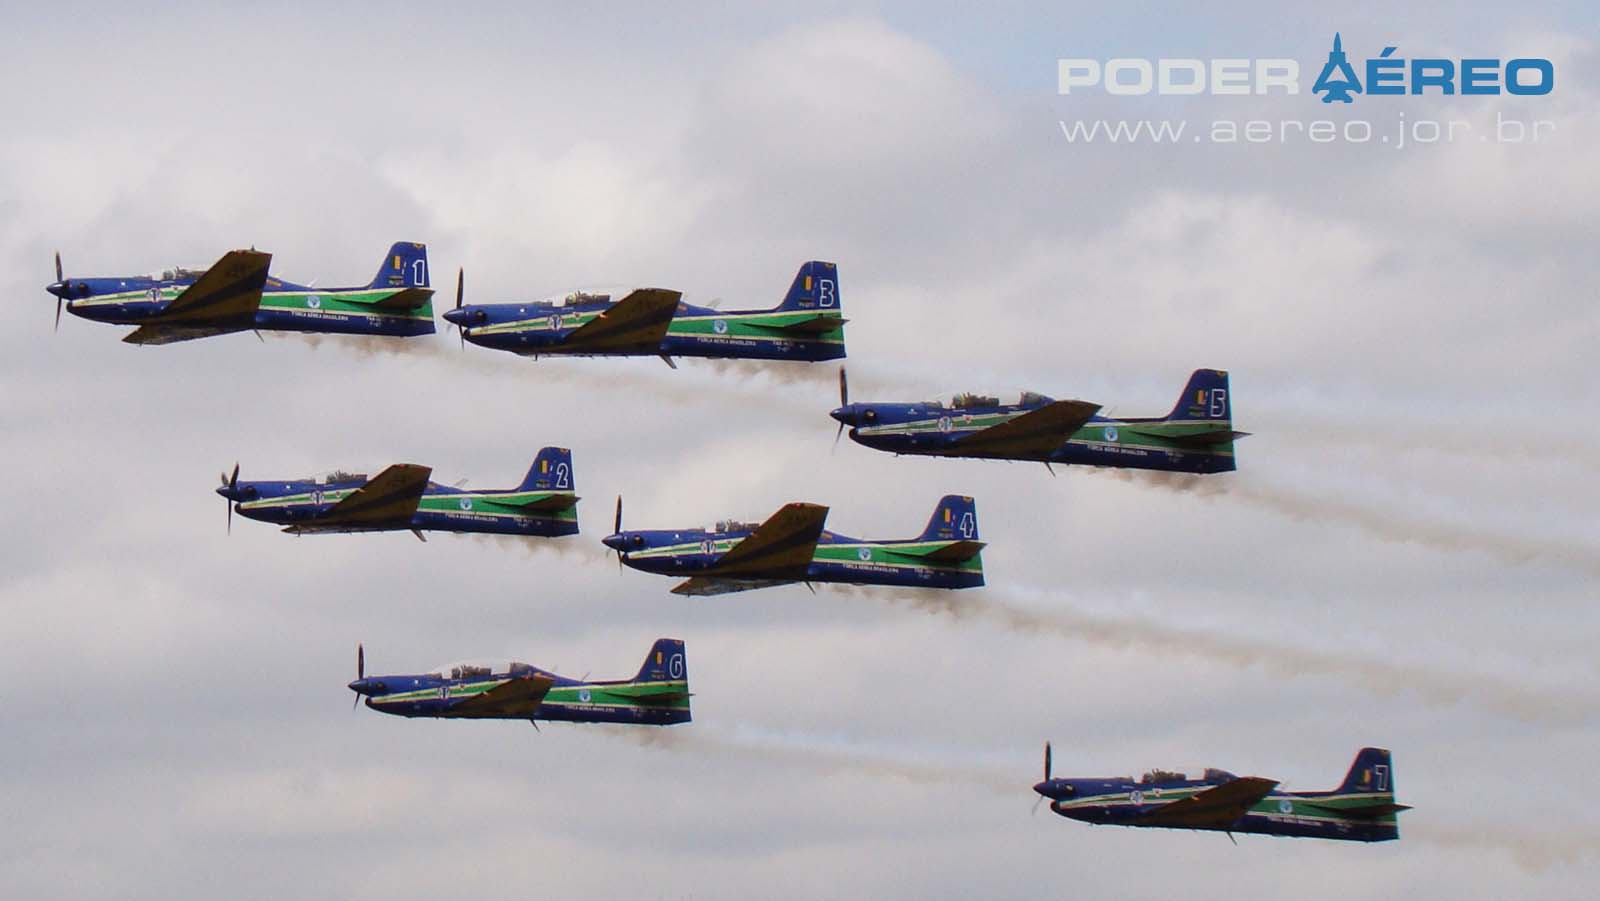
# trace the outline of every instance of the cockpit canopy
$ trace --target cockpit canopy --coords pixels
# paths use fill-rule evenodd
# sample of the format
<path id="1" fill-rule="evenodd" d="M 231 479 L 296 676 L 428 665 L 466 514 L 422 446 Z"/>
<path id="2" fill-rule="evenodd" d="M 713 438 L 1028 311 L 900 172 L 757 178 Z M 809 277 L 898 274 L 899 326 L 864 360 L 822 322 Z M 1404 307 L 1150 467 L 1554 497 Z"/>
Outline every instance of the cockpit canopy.
<path id="1" fill-rule="evenodd" d="M 1187 777 L 1185 773 L 1177 771 L 1166 770 L 1157 768 L 1146 772 L 1139 780 L 1141 784 L 1149 784 L 1185 780 Z"/>
<path id="2" fill-rule="evenodd" d="M 474 679 L 481 679 L 496 675 L 508 674 L 517 675 L 531 674 L 536 671 L 531 665 L 516 661 L 509 661 L 502 659 L 477 659 L 446 664 L 429 670 L 426 674 L 440 678 L 453 680 Z"/>
<path id="3" fill-rule="evenodd" d="M 207 267 L 191 267 L 178 266 L 150 273 L 146 277 L 152 281 L 171 281 L 183 279 L 196 279 L 206 271 Z"/>
<path id="4" fill-rule="evenodd" d="M 332 471 L 311 476 L 297 481 L 306 482 L 322 485 L 345 483 L 356 481 L 366 481 L 367 474 L 353 473 L 337 469 Z"/>
<path id="5" fill-rule="evenodd" d="M 743 531 L 754 531 L 761 523 L 746 522 L 733 519 L 718 520 L 710 531 L 718 533 L 723 533 Z"/>
<path id="6" fill-rule="evenodd" d="M 924 402 L 925 406 L 935 409 L 947 409 L 956 410 L 990 408 L 1000 406 L 1003 397 L 1015 397 L 1017 400 L 1007 400 L 1006 404 L 1027 407 L 1038 406 L 1051 402 L 1052 398 L 1034 391 L 1024 389 L 1013 392 L 992 395 L 969 392 L 960 392 L 942 395 Z"/>

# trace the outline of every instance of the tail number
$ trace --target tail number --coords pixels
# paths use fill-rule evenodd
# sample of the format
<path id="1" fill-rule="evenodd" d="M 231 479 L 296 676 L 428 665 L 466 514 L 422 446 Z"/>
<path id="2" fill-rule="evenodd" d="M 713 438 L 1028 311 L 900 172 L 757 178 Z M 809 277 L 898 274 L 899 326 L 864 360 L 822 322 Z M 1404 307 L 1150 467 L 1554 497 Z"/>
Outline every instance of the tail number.
<path id="1" fill-rule="evenodd" d="M 684 655 L 680 653 L 671 655 L 668 664 L 668 671 L 671 678 L 676 679 L 682 679 L 685 669 Z"/>
<path id="2" fill-rule="evenodd" d="M 1225 416 L 1227 409 L 1227 389 L 1213 388 L 1210 393 L 1208 416 L 1212 418 L 1219 418 Z"/>
<path id="3" fill-rule="evenodd" d="M 555 470 L 555 488 L 566 488 L 570 487 L 570 470 L 568 465 L 564 462 L 556 463 Z"/>
<path id="4" fill-rule="evenodd" d="M 836 301 L 835 282 L 831 279 L 818 279 L 818 304 L 822 307 L 835 307 Z"/>
<path id="5" fill-rule="evenodd" d="M 1376 783 L 1377 791 L 1384 792 L 1388 790 L 1388 783 L 1389 769 L 1387 765 L 1379 765 L 1373 767 Z"/>
<path id="6" fill-rule="evenodd" d="M 958 524 L 958 530 L 960 535 L 964 538 L 971 538 L 975 532 L 975 518 L 973 512 L 964 512 L 961 517 Z"/>
<path id="7" fill-rule="evenodd" d="M 416 259 L 412 265 L 413 272 L 412 275 L 414 285 L 419 286 L 426 283 L 426 261 L 422 259 Z"/>

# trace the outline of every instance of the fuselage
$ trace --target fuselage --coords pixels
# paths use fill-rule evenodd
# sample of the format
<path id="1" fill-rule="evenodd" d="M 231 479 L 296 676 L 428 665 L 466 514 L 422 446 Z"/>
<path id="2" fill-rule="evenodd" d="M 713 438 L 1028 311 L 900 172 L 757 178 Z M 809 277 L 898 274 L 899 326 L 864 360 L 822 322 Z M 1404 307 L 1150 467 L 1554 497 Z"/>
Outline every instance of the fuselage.
<path id="1" fill-rule="evenodd" d="M 1095 416 L 1048 453 L 1036 454 L 974 452 L 960 448 L 960 439 L 1050 404 L 1052 399 L 1036 394 L 1022 404 L 980 403 L 955 407 L 932 403 L 852 403 L 836 409 L 829 415 L 848 426 L 851 439 L 864 446 L 897 454 L 968 457 L 1200 473 L 1234 471 L 1235 465 L 1232 441 L 1204 445 L 1184 444 L 1183 437 L 1232 427 L 1228 420 L 1172 421 L 1161 418 L 1125 418 Z"/>
<path id="2" fill-rule="evenodd" d="M 1217 831 L 1372 842 L 1398 839 L 1398 822 L 1393 813 L 1340 815 L 1340 808 L 1357 808 L 1394 800 L 1391 792 L 1290 792 L 1273 790 L 1230 824 L 1211 826 L 1159 826 L 1155 828 L 1187 828 Z M 1203 779 L 1149 778 L 1135 781 L 1128 777 L 1048 779 L 1033 786 L 1036 792 L 1050 800 L 1050 809 L 1061 816 L 1097 825 L 1154 826 L 1138 821 L 1167 805 L 1234 780 L 1231 774 L 1209 769 Z"/>
<path id="3" fill-rule="evenodd" d="M 318 289 L 268 277 L 259 308 L 245 318 L 220 322 L 228 328 L 392 336 L 411 336 L 435 333 L 431 299 L 411 308 L 383 306 L 382 302 L 403 290 L 415 291 L 427 289 L 372 288 L 364 287 Z M 67 311 L 92 321 L 135 326 L 158 321 L 174 300 L 203 274 L 203 270 L 179 269 L 155 278 L 149 277 L 71 279 L 51 285 L 48 290 L 62 298 Z"/>
<path id="4" fill-rule="evenodd" d="M 448 311 L 443 316 L 460 327 L 466 341 L 485 347 L 531 356 L 549 355 L 618 356 L 650 355 L 807 361 L 814 362 L 843 358 L 845 350 L 842 318 L 837 328 L 803 333 L 783 330 L 785 326 L 823 316 L 840 316 L 837 310 L 794 309 L 722 311 L 680 303 L 660 343 L 652 347 L 610 352 L 562 346 L 567 337 L 613 306 L 609 298 L 581 296 L 570 304 L 550 301 L 521 304 L 470 305 Z"/>
<path id="5" fill-rule="evenodd" d="M 526 664 L 513 664 L 510 672 L 494 674 L 465 674 L 457 678 L 441 673 L 368 677 L 351 683 L 351 688 L 366 697 L 366 705 L 373 710 L 406 717 L 524 719 L 552 721 L 668 725 L 692 721 L 686 681 L 644 681 L 622 680 L 593 682 L 570 679 Z M 465 702 L 502 685 L 514 678 L 546 677 L 555 682 L 530 716 L 457 709 Z"/>
<path id="6" fill-rule="evenodd" d="M 328 531 L 361 531 L 407 529 L 523 535 L 549 537 L 577 534 L 578 525 L 575 505 L 556 510 L 529 510 L 525 505 L 559 493 L 548 490 L 474 491 L 428 482 L 409 523 L 372 528 L 336 528 Z M 235 511 L 248 518 L 316 532 L 315 521 L 368 481 L 362 476 L 326 480 L 242 481 L 232 488 L 225 486 L 216 489 L 219 494 L 236 502 Z"/>
<path id="7" fill-rule="evenodd" d="M 906 540 L 871 541 L 849 537 L 823 530 L 804 576 L 741 571 L 738 579 L 824 582 L 915 587 L 959 588 L 977 587 L 984 584 L 981 553 L 961 561 L 938 562 L 917 556 L 950 544 L 950 541 Z M 618 551 L 626 565 L 647 572 L 677 576 L 716 575 L 716 564 L 723 555 L 755 530 L 744 526 L 718 530 L 703 529 L 627 531 L 605 538 L 606 545 Z"/>

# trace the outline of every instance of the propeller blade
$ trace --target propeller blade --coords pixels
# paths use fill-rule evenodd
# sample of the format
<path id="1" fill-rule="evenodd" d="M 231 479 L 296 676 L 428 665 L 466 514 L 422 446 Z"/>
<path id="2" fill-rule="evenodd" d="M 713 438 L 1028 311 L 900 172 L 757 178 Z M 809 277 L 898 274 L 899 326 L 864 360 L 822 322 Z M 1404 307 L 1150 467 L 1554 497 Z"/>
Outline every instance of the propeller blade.
<path id="1" fill-rule="evenodd" d="M 240 465 L 237 461 L 228 482 L 230 490 L 236 488 L 240 469 Z"/>
<path id="2" fill-rule="evenodd" d="M 55 251 L 54 260 L 56 281 L 60 282 L 64 280 L 63 272 L 63 268 L 59 251 Z"/>
<path id="3" fill-rule="evenodd" d="M 841 422 L 836 431 L 836 436 L 831 449 L 830 453 L 835 452 L 842 436 L 845 425 L 845 423 Z"/>
<path id="4" fill-rule="evenodd" d="M 237 461 L 231 475 L 225 482 L 231 493 L 236 489 L 240 467 Z M 227 507 L 227 534 L 231 536 L 231 522 L 234 510 L 234 499 L 231 497 L 226 499 Z"/>
<path id="5" fill-rule="evenodd" d="M 839 373 L 840 397 L 841 406 L 849 406 L 848 395 L 848 388 L 846 372 L 845 368 L 841 366 Z"/>
<path id="6" fill-rule="evenodd" d="M 622 518 L 622 499 L 619 493 L 616 504 L 614 522 L 613 534 L 618 534 L 621 532 Z"/>
<path id="7" fill-rule="evenodd" d="M 1041 804 L 1044 799 L 1044 795 L 1038 795 L 1030 811 L 1030 816 L 1036 815 L 1038 806 Z"/>
<path id="8" fill-rule="evenodd" d="M 456 291 L 455 309 L 459 310 L 462 306 L 463 300 L 464 278 L 464 266 L 458 269 L 458 277 Z M 464 330 L 460 325 L 456 325 L 461 350 L 464 350 Z"/>
<path id="9" fill-rule="evenodd" d="M 59 325 L 63 304 L 63 299 L 58 296 L 56 310 L 54 331 L 59 332 Z"/>
<path id="10" fill-rule="evenodd" d="M 1044 757 L 1044 766 L 1045 780 L 1048 781 L 1051 779 L 1052 767 L 1052 753 L 1050 744 L 1047 740 L 1045 744 Z"/>
<path id="11" fill-rule="evenodd" d="M 358 643 L 358 679 L 364 679 L 364 648 L 363 644 Z"/>

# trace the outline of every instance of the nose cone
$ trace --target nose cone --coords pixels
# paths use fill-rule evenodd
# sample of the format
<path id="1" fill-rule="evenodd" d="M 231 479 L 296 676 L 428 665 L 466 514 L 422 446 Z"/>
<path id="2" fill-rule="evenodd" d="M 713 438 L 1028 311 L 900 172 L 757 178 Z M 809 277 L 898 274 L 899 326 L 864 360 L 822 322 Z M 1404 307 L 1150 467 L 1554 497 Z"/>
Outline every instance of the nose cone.
<path id="1" fill-rule="evenodd" d="M 624 549 L 626 539 L 624 533 L 616 533 L 601 539 L 604 545 L 613 550 L 620 552 Z"/>
<path id="2" fill-rule="evenodd" d="M 57 281 L 46 286 L 45 290 L 49 293 L 63 299 L 67 299 L 69 296 L 70 286 L 68 282 L 62 281 Z"/>
<path id="3" fill-rule="evenodd" d="M 446 321 L 458 326 L 466 326 L 469 320 L 472 316 L 472 312 L 467 308 L 454 308 L 442 313 L 443 317 Z"/>
<path id="4" fill-rule="evenodd" d="M 1045 797 L 1051 797 L 1052 788 L 1050 781 L 1042 781 L 1033 785 L 1033 790 L 1037 793 Z"/>
<path id="5" fill-rule="evenodd" d="M 849 424 L 851 418 L 849 409 L 846 407 L 839 407 L 830 412 L 830 417 L 843 424 Z"/>
<path id="6" fill-rule="evenodd" d="M 372 694 L 372 683 L 368 680 L 363 678 L 352 681 L 348 684 L 348 688 L 354 692 L 361 695 L 368 695 Z"/>
<path id="7" fill-rule="evenodd" d="M 215 489 L 217 494 L 229 500 L 233 500 L 233 491 L 228 486 L 224 485 Z"/>

